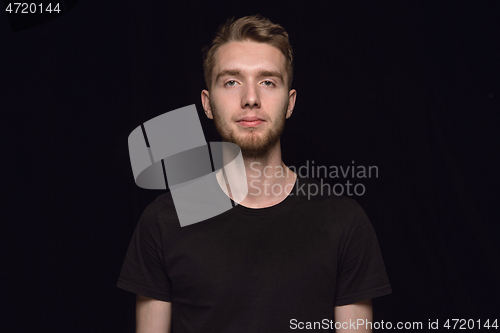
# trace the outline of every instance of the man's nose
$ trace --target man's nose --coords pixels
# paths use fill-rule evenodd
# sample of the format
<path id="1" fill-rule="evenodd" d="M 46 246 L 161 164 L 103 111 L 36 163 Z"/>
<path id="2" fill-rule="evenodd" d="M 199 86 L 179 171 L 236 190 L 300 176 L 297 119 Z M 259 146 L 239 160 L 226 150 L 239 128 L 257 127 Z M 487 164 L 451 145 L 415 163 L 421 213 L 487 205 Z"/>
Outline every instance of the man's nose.
<path id="1" fill-rule="evenodd" d="M 247 84 L 244 89 L 242 97 L 241 104 L 242 108 L 249 107 L 251 108 L 256 107 L 260 107 L 260 99 L 258 90 L 255 84 Z"/>

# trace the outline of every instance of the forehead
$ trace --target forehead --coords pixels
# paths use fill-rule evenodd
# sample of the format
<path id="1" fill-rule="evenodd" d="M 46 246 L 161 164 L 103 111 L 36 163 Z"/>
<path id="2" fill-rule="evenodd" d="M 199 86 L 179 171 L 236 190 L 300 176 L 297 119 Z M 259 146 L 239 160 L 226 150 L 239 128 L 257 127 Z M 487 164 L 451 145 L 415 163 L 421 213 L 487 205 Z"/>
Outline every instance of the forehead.
<path id="1" fill-rule="evenodd" d="M 245 71 L 260 70 L 264 69 L 278 71 L 285 75 L 286 75 L 285 67 L 286 59 L 282 52 L 277 48 L 271 45 L 264 43 L 259 43 L 251 41 L 243 41 L 241 42 L 230 42 L 219 47 L 215 55 L 215 64 L 213 74 L 217 74 L 221 69 L 240 69 Z"/>

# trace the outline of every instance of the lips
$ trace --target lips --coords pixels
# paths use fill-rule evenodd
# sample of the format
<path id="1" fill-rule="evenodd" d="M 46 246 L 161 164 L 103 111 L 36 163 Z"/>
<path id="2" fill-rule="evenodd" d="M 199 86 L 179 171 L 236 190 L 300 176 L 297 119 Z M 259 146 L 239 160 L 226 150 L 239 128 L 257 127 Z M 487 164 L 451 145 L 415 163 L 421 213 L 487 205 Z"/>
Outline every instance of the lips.
<path id="1" fill-rule="evenodd" d="M 237 121 L 239 122 L 243 122 L 241 121 L 247 122 L 260 121 L 264 121 L 260 118 L 256 117 L 244 117 L 239 120 Z"/>
<path id="2" fill-rule="evenodd" d="M 263 120 L 257 117 L 244 117 L 239 120 L 236 122 L 242 126 L 247 127 L 252 127 L 260 125 L 263 121 Z"/>

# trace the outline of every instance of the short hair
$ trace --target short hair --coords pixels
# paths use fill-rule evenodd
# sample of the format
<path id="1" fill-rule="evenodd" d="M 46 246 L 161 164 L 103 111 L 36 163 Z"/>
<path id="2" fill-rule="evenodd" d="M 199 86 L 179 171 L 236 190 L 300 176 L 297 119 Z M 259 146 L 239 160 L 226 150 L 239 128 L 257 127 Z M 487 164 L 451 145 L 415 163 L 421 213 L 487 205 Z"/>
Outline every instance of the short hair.
<path id="1" fill-rule="evenodd" d="M 277 48 L 284 54 L 286 61 L 285 67 L 288 79 L 288 87 L 290 90 L 293 77 L 293 52 L 287 32 L 281 25 L 273 23 L 268 19 L 258 14 L 256 15 L 246 16 L 234 21 L 234 17 L 226 21 L 226 23 L 220 26 L 211 44 L 203 48 L 203 66 L 205 82 L 209 91 L 211 88 L 212 72 L 215 65 L 215 54 L 219 47 L 230 42 L 243 41 L 249 40 L 260 43 L 265 43 L 273 46 Z"/>

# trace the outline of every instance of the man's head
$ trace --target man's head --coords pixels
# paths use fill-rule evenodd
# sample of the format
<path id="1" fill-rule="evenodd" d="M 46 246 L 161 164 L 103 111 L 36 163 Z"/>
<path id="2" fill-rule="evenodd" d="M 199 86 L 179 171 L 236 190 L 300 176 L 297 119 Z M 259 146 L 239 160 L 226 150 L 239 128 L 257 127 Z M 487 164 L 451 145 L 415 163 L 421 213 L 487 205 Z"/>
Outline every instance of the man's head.
<path id="1" fill-rule="evenodd" d="M 202 91 L 202 101 L 207 117 L 214 120 L 216 128 L 223 140 L 236 143 L 242 150 L 244 156 L 260 157 L 264 155 L 271 149 L 279 145 L 279 139 L 284 127 L 285 118 L 290 117 L 295 103 L 296 91 L 290 89 L 292 77 L 292 51 L 286 31 L 282 27 L 259 16 L 250 16 L 234 21 L 230 20 L 221 27 L 210 47 L 205 49 L 204 69 L 208 90 Z"/>
<path id="2" fill-rule="evenodd" d="M 270 20 L 259 15 L 245 16 L 235 21 L 229 18 L 225 24 L 220 26 L 218 31 L 211 44 L 203 49 L 203 68 L 206 85 L 209 91 L 211 90 L 216 53 L 219 48 L 223 45 L 232 42 L 251 41 L 259 43 L 265 43 L 275 47 L 285 56 L 286 62 L 286 69 L 288 89 L 291 89 L 291 85 L 293 77 L 293 53 L 286 30 L 281 25 L 272 23 Z"/>

